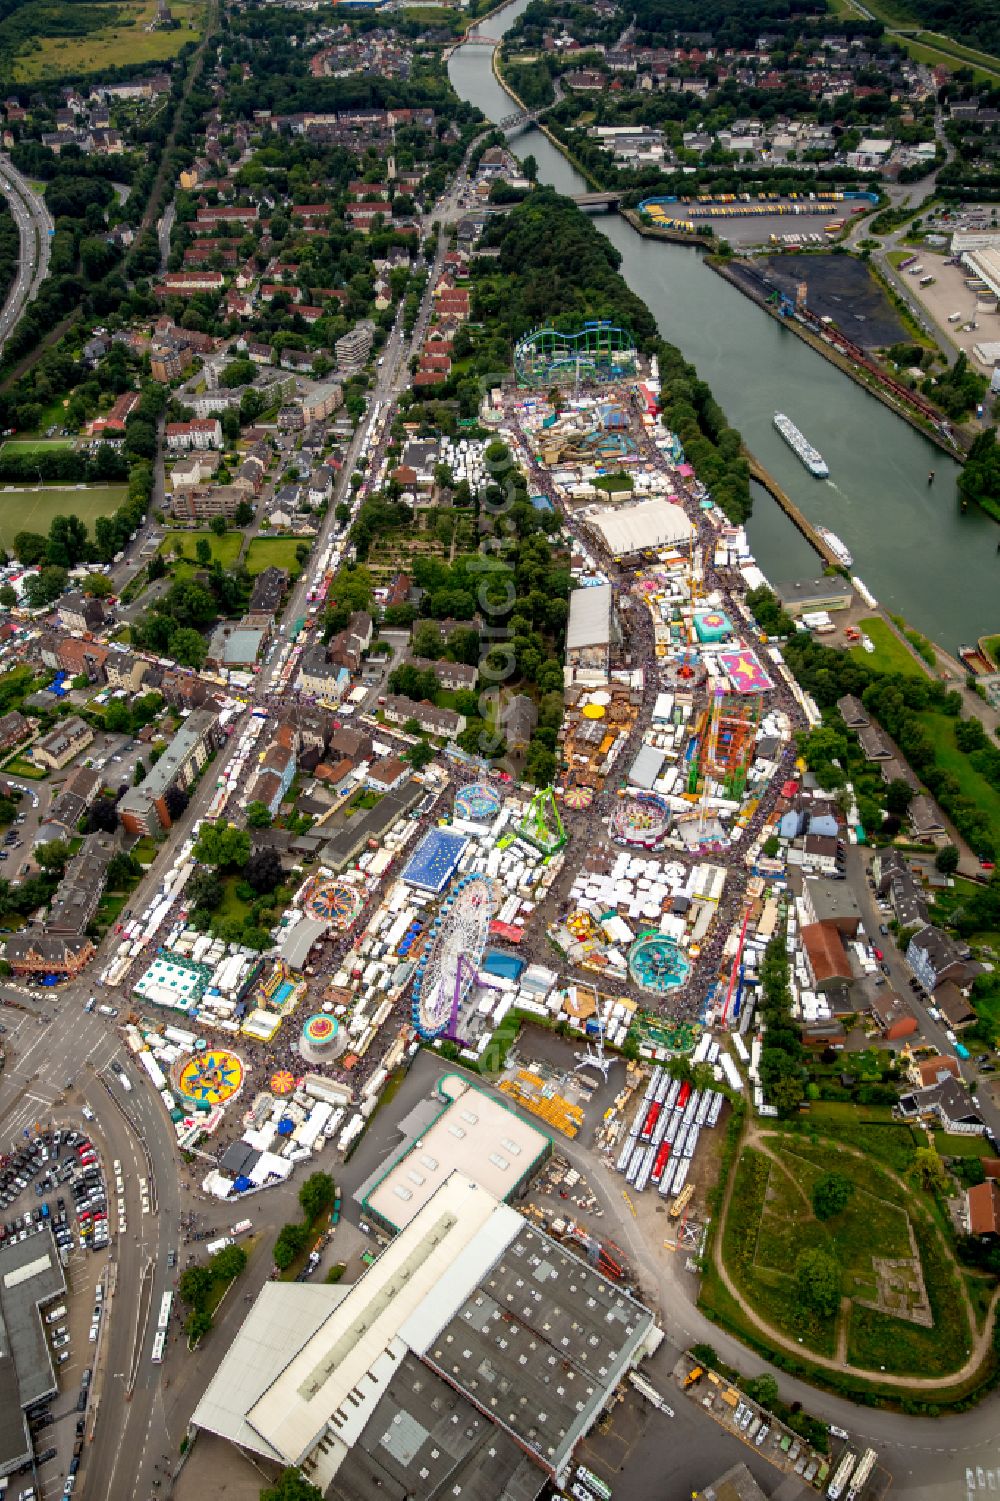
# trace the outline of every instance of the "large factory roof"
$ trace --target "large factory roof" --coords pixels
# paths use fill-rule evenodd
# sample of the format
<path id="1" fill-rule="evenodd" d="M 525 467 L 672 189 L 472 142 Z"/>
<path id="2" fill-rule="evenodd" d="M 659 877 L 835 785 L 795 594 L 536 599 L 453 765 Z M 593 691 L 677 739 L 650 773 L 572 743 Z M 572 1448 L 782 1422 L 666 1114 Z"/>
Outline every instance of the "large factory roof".
<path id="1" fill-rule="evenodd" d="M 576 589 L 569 595 L 569 613 L 565 648 L 569 651 L 595 646 L 607 646 L 610 640 L 610 626 L 612 591 L 610 583 Z"/>
<path id="2" fill-rule="evenodd" d="M 489 1095 L 451 1074 L 438 1083 L 445 1101 L 431 1123 L 420 1129 L 418 1139 L 410 1140 L 401 1155 L 377 1175 L 360 1202 L 379 1221 L 397 1232 L 409 1223 L 454 1170 L 482 1186 L 499 1201 L 508 1201 L 551 1148 L 550 1138 Z"/>
<path id="3" fill-rule="evenodd" d="M 1000 246 L 987 246 L 965 252 L 962 257 L 964 265 L 984 282 L 992 293 L 1000 297 Z"/>
<path id="4" fill-rule="evenodd" d="M 588 525 L 599 533 L 609 553 L 616 557 L 623 557 L 649 549 L 690 543 L 693 531 L 692 524 L 681 507 L 664 500 L 650 500 L 637 504 L 593 511 L 586 518 Z"/>
<path id="5" fill-rule="evenodd" d="M 439 1494 L 440 1477 L 421 1465 L 435 1403 L 416 1411 L 399 1372 L 408 1355 L 423 1367 L 429 1389 L 454 1392 L 484 1413 L 529 1456 L 541 1474 L 564 1470 L 580 1437 L 590 1428 L 627 1370 L 660 1341 L 652 1315 L 585 1262 L 527 1224 L 523 1217 L 461 1174 L 454 1171 L 316 1327 L 317 1300 L 303 1301 L 300 1317 L 292 1297 L 284 1304 L 284 1352 L 251 1314 L 194 1414 L 195 1423 L 265 1455 L 299 1466 L 324 1493 L 355 1495 L 347 1481 L 356 1445 L 382 1470 L 403 1467 L 407 1493 L 416 1499 Z M 239 1391 L 229 1394 L 222 1387 L 227 1369 L 239 1373 L 261 1354 L 263 1369 L 252 1381 L 239 1374 Z M 391 1434 L 374 1418 L 394 1406 L 406 1431 Z M 530 1495 L 522 1477 L 513 1495 Z M 498 1431 L 505 1467 L 511 1459 Z M 488 1494 L 477 1480 L 470 1495 Z M 318 1291 L 296 1284 L 294 1293 Z"/>

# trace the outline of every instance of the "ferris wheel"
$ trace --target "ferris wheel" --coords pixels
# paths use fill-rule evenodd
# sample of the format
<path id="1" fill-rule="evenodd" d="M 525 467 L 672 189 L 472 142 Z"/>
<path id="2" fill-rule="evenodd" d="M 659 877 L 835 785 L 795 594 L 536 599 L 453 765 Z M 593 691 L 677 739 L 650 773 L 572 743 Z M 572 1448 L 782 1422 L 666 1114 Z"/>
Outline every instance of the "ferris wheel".
<path id="1" fill-rule="evenodd" d="M 443 906 L 430 931 L 430 945 L 418 965 L 412 992 L 412 1021 L 423 1038 L 433 1038 L 454 1027 L 461 1004 L 474 983 L 486 944 L 495 906 L 494 886 L 491 880 L 483 875 L 469 875 L 459 882 Z"/>

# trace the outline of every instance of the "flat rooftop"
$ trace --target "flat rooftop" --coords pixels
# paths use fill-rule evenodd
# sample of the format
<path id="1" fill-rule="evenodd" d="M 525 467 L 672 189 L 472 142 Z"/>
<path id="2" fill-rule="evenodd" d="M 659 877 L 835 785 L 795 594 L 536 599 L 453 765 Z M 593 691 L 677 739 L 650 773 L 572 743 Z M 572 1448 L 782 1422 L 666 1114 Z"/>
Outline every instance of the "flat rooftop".
<path id="1" fill-rule="evenodd" d="M 65 1278 L 51 1231 L 47 1228 L 18 1243 L 0 1246 L 0 1476 L 8 1474 L 30 1455 L 31 1447 L 23 1415 L 25 1409 L 55 1392 L 57 1384 L 46 1339 L 40 1308 L 66 1292 Z"/>
<path id="2" fill-rule="evenodd" d="M 410 1222 L 454 1170 L 486 1189 L 497 1201 L 508 1201 L 551 1150 L 551 1138 L 490 1096 L 456 1074 L 443 1076 L 436 1085 L 441 1107 L 424 1129 L 407 1141 L 399 1155 L 361 1190 L 361 1204 L 379 1221 L 397 1232 Z M 406 1121 L 400 1127 L 406 1133 Z"/>

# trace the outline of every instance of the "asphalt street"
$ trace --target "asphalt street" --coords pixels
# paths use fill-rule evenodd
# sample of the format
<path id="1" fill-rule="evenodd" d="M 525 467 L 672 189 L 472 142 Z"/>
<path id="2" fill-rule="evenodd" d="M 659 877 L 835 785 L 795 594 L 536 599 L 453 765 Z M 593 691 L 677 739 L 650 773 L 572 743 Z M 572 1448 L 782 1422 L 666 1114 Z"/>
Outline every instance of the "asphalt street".
<path id="1" fill-rule="evenodd" d="M 20 256 L 18 272 L 0 316 L 0 350 L 18 321 L 25 307 L 37 294 L 39 286 L 47 274 L 50 254 L 50 238 L 54 225 L 42 198 L 13 166 L 7 154 L 0 154 L 0 188 L 7 199 L 20 232 Z"/>

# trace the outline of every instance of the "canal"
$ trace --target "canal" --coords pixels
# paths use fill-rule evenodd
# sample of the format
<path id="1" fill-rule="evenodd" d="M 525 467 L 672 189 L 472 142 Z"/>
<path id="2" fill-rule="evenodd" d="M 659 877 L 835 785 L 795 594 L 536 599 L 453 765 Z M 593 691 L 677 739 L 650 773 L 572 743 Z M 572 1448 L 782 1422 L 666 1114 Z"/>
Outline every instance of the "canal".
<path id="1" fill-rule="evenodd" d="M 959 645 L 1000 629 L 1000 527 L 978 511 L 959 512 L 956 485 L 959 466 L 703 264 L 699 251 L 643 238 L 616 214 L 599 214 L 593 221 L 622 254 L 621 274 L 652 311 L 662 335 L 691 360 L 749 446 L 811 520 L 828 525 L 853 551 L 856 571 L 889 612 L 899 613 L 954 654 Z M 774 584 L 820 571 L 820 561 L 773 501 L 755 487 L 754 513 L 747 528 L 759 565 Z M 475 43 L 457 48 L 448 67 L 455 91 L 495 120 L 511 112 L 512 102 L 491 73 L 492 48 Z M 542 133 L 534 127 L 511 140 L 519 156 L 534 155 L 540 181 L 566 193 L 585 192 L 589 185 Z M 830 469 L 829 481 L 812 480 L 772 427 L 774 411 L 784 410 L 825 457 Z M 527 0 L 516 1 L 481 24 L 485 35 L 499 37 L 525 8 Z"/>

